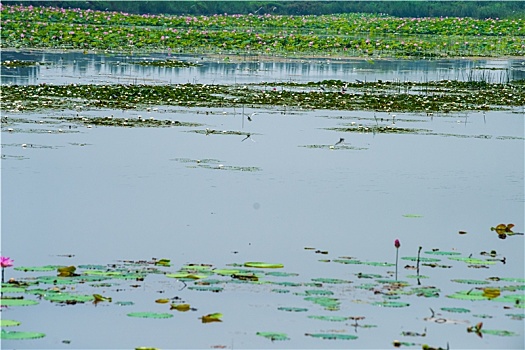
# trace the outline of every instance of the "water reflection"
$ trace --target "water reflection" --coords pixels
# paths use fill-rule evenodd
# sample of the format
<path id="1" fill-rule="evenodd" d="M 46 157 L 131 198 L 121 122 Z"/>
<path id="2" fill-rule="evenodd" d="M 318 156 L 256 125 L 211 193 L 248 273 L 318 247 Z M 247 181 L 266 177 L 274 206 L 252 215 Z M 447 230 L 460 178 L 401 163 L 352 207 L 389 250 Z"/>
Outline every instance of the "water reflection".
<path id="1" fill-rule="evenodd" d="M 348 81 L 360 80 L 365 81 L 387 80 L 392 81 L 473 80 L 481 80 L 498 83 L 512 80 L 525 79 L 525 59 L 483 59 L 417 60 L 370 60 L 358 59 L 346 60 L 310 58 L 300 59 L 286 59 L 282 61 L 267 61 L 262 57 L 251 57 L 249 61 L 246 57 L 213 56 L 192 56 L 186 55 L 170 56 L 163 54 L 154 54 L 146 56 L 138 56 L 122 54 L 101 54 L 73 52 L 11 51 L 5 49 L 2 53 L 2 60 L 22 60 L 39 62 L 40 66 L 12 68 L 1 67 L 1 84 L 38 84 L 42 82 L 53 84 L 85 83 L 91 84 L 104 83 L 134 83 L 160 84 L 189 83 L 216 84 L 274 82 L 304 82 L 336 79 Z M 198 67 L 182 68 L 173 68 L 142 66 L 136 63 L 146 59 L 166 59 L 171 58 L 198 63 Z"/>

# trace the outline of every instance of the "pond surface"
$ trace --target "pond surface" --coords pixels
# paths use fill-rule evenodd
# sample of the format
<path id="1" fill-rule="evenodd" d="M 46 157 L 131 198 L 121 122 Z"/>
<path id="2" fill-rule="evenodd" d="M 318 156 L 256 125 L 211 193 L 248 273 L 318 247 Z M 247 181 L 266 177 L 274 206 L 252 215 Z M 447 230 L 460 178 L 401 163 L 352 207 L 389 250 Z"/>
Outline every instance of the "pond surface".
<path id="1" fill-rule="evenodd" d="M 512 80 L 525 79 L 525 59 L 486 59 L 406 60 L 384 59 L 379 60 L 311 58 L 270 60 L 264 56 L 233 56 L 223 55 L 210 57 L 206 56 L 170 56 L 166 54 L 159 54 L 148 56 L 70 52 L 14 51 L 2 50 L 2 60 L 22 60 L 39 62 L 40 66 L 13 68 L 9 69 L 2 67 L 1 84 L 104 84 L 108 83 L 131 84 L 176 84 L 183 83 L 220 84 L 274 82 L 315 82 L 324 80 L 365 81 L 410 81 L 421 82 L 443 80 L 457 80 L 461 81 L 480 80 L 495 83 L 505 82 Z M 136 63 L 144 61 L 173 59 L 196 63 L 200 66 L 181 69 L 160 67 L 142 66 Z"/>
<path id="2" fill-rule="evenodd" d="M 420 348 L 423 343 L 442 348 L 524 348 L 523 318 L 512 318 L 506 314 L 523 314 L 524 243 L 521 235 L 500 239 L 490 228 L 501 223 L 515 223 L 515 233 L 524 231 L 524 109 L 438 115 L 396 114 L 395 127 L 430 130 L 425 134 L 379 134 L 365 131 L 377 124 L 392 126 L 392 115 L 359 111 L 244 110 L 246 115 L 256 112 L 249 122 L 239 109 L 196 109 L 154 105 L 150 110 L 129 111 L 113 110 L 57 111 L 17 113 L 1 112 L 10 122 L 2 124 L 2 254 L 15 259 L 15 266 L 72 265 L 125 265 L 125 261 L 171 260 L 171 266 L 159 268 L 169 274 L 188 264 L 210 264 L 216 269 L 234 268 L 227 264 L 257 261 L 284 264 L 283 269 L 259 269 L 299 274 L 285 277 L 262 275 L 261 282 L 295 282 L 299 285 L 222 281 L 223 292 L 195 291 L 195 281 L 183 281 L 150 272 L 143 281 L 108 280 L 108 285 L 96 287 L 91 283 L 66 285 L 64 291 L 111 296 L 114 302 L 66 305 L 41 299 L 38 305 L 3 308 L 2 319 L 21 320 L 20 330 L 46 333 L 44 338 L 29 340 L 2 340 L 2 348 L 134 348 L 142 345 L 163 348 L 391 348 L 394 340 L 414 343 L 406 348 Z M 109 64 L 121 56 L 33 53 L 24 58 L 52 62 L 51 67 L 16 68 L 17 75 L 2 75 L 2 84 L 137 82 L 159 83 L 256 82 L 269 79 L 311 81 L 331 79 L 426 79 L 420 72 L 428 70 L 429 79 L 461 79 L 462 72 L 480 61 L 416 62 L 384 61 L 369 66 L 365 61 L 325 65 L 311 63 L 306 71 L 302 63 L 259 63 L 257 73 L 242 72 L 255 63 L 207 63 L 200 67 L 173 70 Z M 396 263 L 395 239 L 400 239 L 398 279 L 409 283 L 405 290 L 419 287 L 414 270 L 405 268 L 422 247 L 421 257 L 436 258 L 449 268 L 421 266 L 421 286 L 440 288 L 439 298 L 389 292 L 383 279 L 393 279 L 395 267 L 336 262 L 352 257 L 363 262 Z M 153 128 L 91 127 L 62 119 L 79 113 L 84 117 L 151 118 L 197 123 L 201 126 Z M 455 279 L 488 281 L 490 287 L 501 288 L 501 295 L 516 295 L 521 304 L 484 300 L 463 300 L 446 297 L 479 286 L 451 281 Z M 340 304 L 332 310 L 304 298 L 308 290 L 329 290 Z M 154 300 L 179 297 L 198 311 L 178 312 Z M 432 253 L 433 248 L 487 261 L 477 266 Z M 56 276 L 56 272 L 25 272 L 7 268 L 6 278 Z M 467 328 L 480 322 L 486 330 L 508 330 L 513 336 L 467 333 Z M 133 312 L 157 312 L 174 314 L 170 319 L 144 319 L 127 316 Z M 332 322 L 308 316 L 366 317 L 357 322 L 367 327 L 354 327 L 354 320 Z M 356 340 L 320 339 L 305 334 L 342 334 L 358 336 Z M 290 340 L 274 341 L 258 336 L 256 332 L 283 332 Z M 363 125 L 362 133 L 344 133 L 329 129 L 351 125 Z M 202 323 L 199 317 L 216 312 L 223 314 L 222 322 Z M 388 300 L 407 302 L 408 307 L 380 307 L 372 303 Z M 462 307 L 472 311 L 467 313 L 442 312 L 442 307 Z M 481 253 L 496 250 L 498 261 L 489 261 Z M 340 279 L 347 283 L 317 282 L 318 278 Z M 372 279 L 358 278 L 358 273 L 381 275 Z M 133 301 L 135 305 L 119 306 L 115 301 Z M 426 333 L 425 337 L 414 337 L 401 332 Z M 357 286 L 371 282 L 370 290 Z M 226 133 L 205 133 L 206 128 Z"/>

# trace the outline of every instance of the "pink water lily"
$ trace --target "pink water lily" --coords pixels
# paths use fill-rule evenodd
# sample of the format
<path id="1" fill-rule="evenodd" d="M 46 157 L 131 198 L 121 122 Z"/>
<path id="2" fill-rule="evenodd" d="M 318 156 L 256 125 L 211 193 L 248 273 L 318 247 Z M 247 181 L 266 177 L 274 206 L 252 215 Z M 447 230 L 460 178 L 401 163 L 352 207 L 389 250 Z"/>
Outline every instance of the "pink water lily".
<path id="1" fill-rule="evenodd" d="M 8 257 L 1 256 L 0 259 L 0 265 L 2 268 L 9 267 L 13 266 L 14 260 Z"/>
<path id="2" fill-rule="evenodd" d="M 2 269 L 1 280 L 2 283 L 4 283 L 4 270 L 6 267 L 10 267 L 13 266 L 14 261 L 11 258 L 2 256 L 0 258 L 0 265 Z"/>

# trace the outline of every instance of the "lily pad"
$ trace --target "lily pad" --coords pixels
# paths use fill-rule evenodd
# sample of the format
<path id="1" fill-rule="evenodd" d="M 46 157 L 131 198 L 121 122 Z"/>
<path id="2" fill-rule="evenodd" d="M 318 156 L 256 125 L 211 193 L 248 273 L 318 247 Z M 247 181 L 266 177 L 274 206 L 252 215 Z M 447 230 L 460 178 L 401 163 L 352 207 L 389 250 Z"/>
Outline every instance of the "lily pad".
<path id="1" fill-rule="evenodd" d="M 433 255 L 438 255 L 453 256 L 460 255 L 462 254 L 458 252 L 446 251 L 441 251 L 437 250 L 439 251 L 427 251 L 423 252 L 426 254 Z"/>
<path id="2" fill-rule="evenodd" d="M 411 304 L 404 302 L 386 301 L 382 301 L 384 302 L 376 302 L 372 303 L 372 305 L 384 307 L 392 307 L 396 308 L 403 307 L 407 307 Z"/>
<path id="3" fill-rule="evenodd" d="M 343 284 L 352 283 L 352 281 L 339 279 L 333 278 L 313 278 L 312 281 L 317 282 L 331 284 Z"/>
<path id="4" fill-rule="evenodd" d="M 282 268 L 285 266 L 282 264 L 274 263 L 256 262 L 248 262 L 244 263 L 245 268 L 246 267 L 257 268 Z"/>
<path id="5" fill-rule="evenodd" d="M 305 333 L 306 336 L 308 336 L 321 339 L 340 340 L 354 340 L 358 338 L 357 336 L 348 334 L 338 333 Z"/>
<path id="6" fill-rule="evenodd" d="M 65 303 L 82 303 L 92 301 L 96 300 L 95 299 L 93 295 L 84 295 L 68 293 L 55 293 L 53 294 L 46 295 L 45 294 L 44 299 L 54 302 Z"/>
<path id="7" fill-rule="evenodd" d="M 221 292 L 224 288 L 216 286 L 191 286 L 187 288 L 191 290 L 202 291 L 208 291 L 218 293 L 216 292 Z"/>
<path id="8" fill-rule="evenodd" d="M 486 329 L 482 329 L 479 331 L 483 334 L 486 334 L 500 336 L 519 336 L 519 334 L 511 331 L 503 330 L 494 330 Z"/>
<path id="9" fill-rule="evenodd" d="M 26 299 L 7 299 L 3 298 L 1 299 L 0 300 L 0 306 L 4 307 L 5 306 L 28 306 L 35 305 L 39 304 L 38 301 Z"/>
<path id="10" fill-rule="evenodd" d="M 22 323 L 14 320 L 2 319 L 0 321 L 0 326 L 3 327 L 18 326 Z"/>
<path id="11" fill-rule="evenodd" d="M 307 308 L 293 307 L 278 307 L 278 310 L 282 311 L 293 312 L 305 312 L 309 310 Z"/>
<path id="12" fill-rule="evenodd" d="M 438 262 L 442 260 L 436 258 L 420 257 L 403 257 L 400 259 L 405 260 L 414 261 L 427 262 Z"/>
<path id="13" fill-rule="evenodd" d="M 44 333 L 32 332 L 10 331 L 1 330 L 0 339 L 16 340 L 31 339 L 43 338 L 45 335 Z"/>
<path id="14" fill-rule="evenodd" d="M 309 315 L 308 318 L 326 321 L 337 322 L 343 322 L 348 320 L 349 319 L 348 317 L 338 316 L 333 316 L 315 315 Z"/>
<path id="15" fill-rule="evenodd" d="M 24 288 L 16 287 L 3 287 L 0 289 L 1 293 L 21 293 L 25 292 L 25 290 Z"/>
<path id="16" fill-rule="evenodd" d="M 452 279 L 451 281 L 453 282 L 467 284 L 475 284 L 480 285 L 489 284 L 489 282 L 481 280 L 463 279 Z"/>
<path id="17" fill-rule="evenodd" d="M 262 336 L 273 341 L 280 341 L 289 340 L 288 336 L 284 333 L 268 332 L 257 332 L 256 335 L 261 336 Z"/>
<path id="18" fill-rule="evenodd" d="M 147 318 L 164 319 L 173 317 L 173 314 L 167 313 L 144 312 L 134 312 L 132 313 L 128 313 L 127 316 L 134 317 L 143 318 Z"/>
<path id="19" fill-rule="evenodd" d="M 447 307 L 442 307 L 441 310 L 449 312 L 460 313 L 469 313 L 470 311 L 470 310 L 465 308 Z"/>
<path id="20" fill-rule="evenodd" d="M 56 271 L 56 269 L 60 266 L 51 265 L 47 265 L 45 266 L 23 266 L 15 267 L 14 270 L 26 272 L 39 272 L 52 271 Z"/>

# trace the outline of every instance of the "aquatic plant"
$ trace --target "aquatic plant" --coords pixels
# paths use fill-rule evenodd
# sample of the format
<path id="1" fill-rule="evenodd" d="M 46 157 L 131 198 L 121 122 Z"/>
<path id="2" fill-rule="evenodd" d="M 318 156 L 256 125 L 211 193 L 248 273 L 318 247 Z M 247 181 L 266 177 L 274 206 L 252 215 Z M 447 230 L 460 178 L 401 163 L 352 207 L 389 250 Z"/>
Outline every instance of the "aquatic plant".
<path id="1" fill-rule="evenodd" d="M 421 18 L 400 18 L 383 15 L 344 14 L 313 16 L 285 16 L 266 14 L 197 16 L 137 15 L 125 13 L 43 7 L 3 5 L 1 9 L 2 24 L 1 47 L 97 50 L 128 51 L 151 51 L 171 53 L 186 52 L 272 56 L 307 55 L 377 57 L 446 57 L 524 55 L 524 19 Z"/>
<path id="2" fill-rule="evenodd" d="M 395 278 L 397 282 L 398 270 L 398 254 L 400 246 L 401 246 L 400 243 L 399 239 L 397 239 L 394 241 L 394 245 L 396 249 L 396 260 L 395 277 Z"/>
<path id="3" fill-rule="evenodd" d="M 1 280 L 3 284 L 4 282 L 4 271 L 6 267 L 12 267 L 15 261 L 8 257 L 1 256 L 0 259 L 0 265 L 2 269 L 2 275 Z"/>

